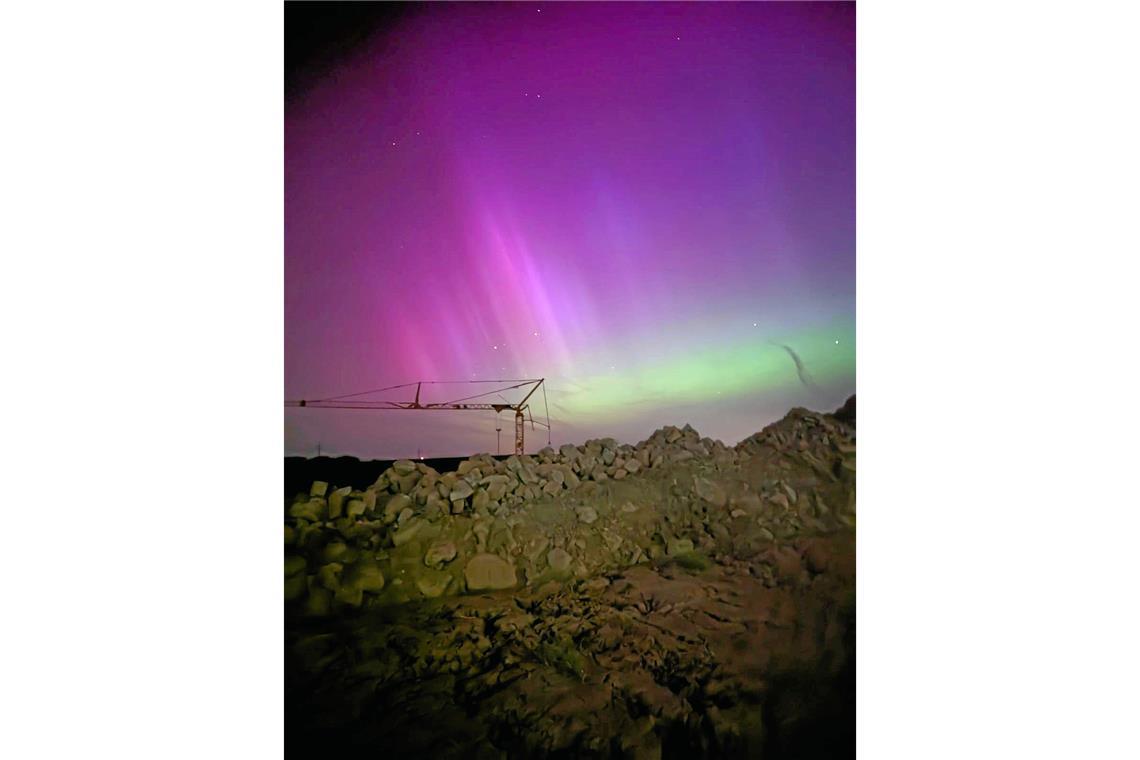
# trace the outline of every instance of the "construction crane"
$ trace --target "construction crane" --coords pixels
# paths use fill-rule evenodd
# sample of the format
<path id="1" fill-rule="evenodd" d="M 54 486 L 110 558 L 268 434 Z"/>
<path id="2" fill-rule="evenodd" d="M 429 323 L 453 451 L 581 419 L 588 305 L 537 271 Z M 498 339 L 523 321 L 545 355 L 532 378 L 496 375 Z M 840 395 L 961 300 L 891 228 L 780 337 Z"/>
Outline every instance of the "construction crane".
<path id="1" fill-rule="evenodd" d="M 548 446 L 550 442 L 550 423 L 544 383 L 544 378 L 523 380 L 420 381 L 334 397 L 312 400 L 286 400 L 285 407 L 373 410 L 493 411 L 497 415 L 503 411 L 514 411 L 515 427 L 515 455 L 524 455 L 524 435 L 525 423 L 529 421 L 533 430 L 535 425 L 545 427 L 548 433 Z M 490 391 L 443 402 L 421 402 L 422 387 L 426 385 L 454 385 L 475 383 L 500 385 L 511 384 Z M 416 388 L 414 397 L 411 401 L 385 400 L 365 400 L 362 396 L 412 387 Z M 543 392 L 544 407 L 546 411 L 546 423 L 534 420 L 527 401 L 541 388 Z M 527 394 L 518 403 L 510 403 L 502 396 L 502 392 L 525 389 Z M 496 394 L 503 399 L 503 403 L 480 400 Z"/>

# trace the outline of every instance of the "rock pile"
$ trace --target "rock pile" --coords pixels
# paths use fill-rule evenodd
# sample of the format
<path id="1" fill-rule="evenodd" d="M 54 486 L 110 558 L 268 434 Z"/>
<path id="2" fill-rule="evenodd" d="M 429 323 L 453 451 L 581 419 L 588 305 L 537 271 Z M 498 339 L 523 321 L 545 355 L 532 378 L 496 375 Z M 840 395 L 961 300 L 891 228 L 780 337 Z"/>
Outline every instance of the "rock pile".
<path id="1" fill-rule="evenodd" d="M 335 488 L 320 481 L 285 507 L 285 595 L 292 609 L 314 617 L 348 609 L 581 578 L 666 557 L 698 554 L 709 557 L 751 556 L 767 542 L 808 532 L 823 533 L 854 526 L 854 426 L 828 415 L 798 409 L 733 448 L 700 435 L 689 426 L 662 428 L 635 446 L 604 439 L 498 460 L 484 453 L 462 461 L 454 472 L 440 473 L 420 462 L 397 460 L 368 489 Z"/>

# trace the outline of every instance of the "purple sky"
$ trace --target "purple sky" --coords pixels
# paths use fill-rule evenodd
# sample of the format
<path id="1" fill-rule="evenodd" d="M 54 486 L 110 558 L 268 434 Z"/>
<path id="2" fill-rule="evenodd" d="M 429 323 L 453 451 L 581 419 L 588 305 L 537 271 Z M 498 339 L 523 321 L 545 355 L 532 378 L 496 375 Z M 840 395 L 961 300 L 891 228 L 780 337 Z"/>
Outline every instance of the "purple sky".
<path id="1" fill-rule="evenodd" d="M 633 443 L 665 424 L 691 423 L 702 433 L 733 443 L 795 406 L 835 407 L 855 389 L 855 4 L 516 4 L 429 4 L 380 32 L 285 107 L 285 398 L 318 398 L 411 381 L 547 377 L 553 444 L 610 435 Z M 361 456 L 446 455 L 496 449 L 491 413 L 363 412 L 285 409 L 285 453 L 335 452 Z M 777 344 L 792 346 L 812 376 L 804 385 L 788 353 Z M 546 444 L 545 430 L 528 431 L 528 452 Z M 504 450 L 509 449 L 510 418 L 503 414 Z M 481 391 L 456 385 L 455 396 Z"/>

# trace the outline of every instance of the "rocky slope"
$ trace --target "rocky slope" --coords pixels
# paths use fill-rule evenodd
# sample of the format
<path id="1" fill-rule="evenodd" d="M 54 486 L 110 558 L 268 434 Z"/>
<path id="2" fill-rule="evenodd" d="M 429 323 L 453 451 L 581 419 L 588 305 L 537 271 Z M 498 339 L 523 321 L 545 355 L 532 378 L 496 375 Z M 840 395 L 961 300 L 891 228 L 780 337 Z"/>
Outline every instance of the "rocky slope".
<path id="1" fill-rule="evenodd" d="M 799 409 L 731 449 L 685 428 L 665 427 L 634 447 L 605 439 L 500 461 L 477 455 L 445 474 L 411 461 L 397 462 L 367 490 L 331 489 L 322 482 L 286 507 L 287 746 L 383 747 L 442 755 L 535 756 L 580 755 L 645 757 L 711 755 L 849 754 L 853 749 L 854 533 L 855 428 L 853 399 L 840 417 Z"/>

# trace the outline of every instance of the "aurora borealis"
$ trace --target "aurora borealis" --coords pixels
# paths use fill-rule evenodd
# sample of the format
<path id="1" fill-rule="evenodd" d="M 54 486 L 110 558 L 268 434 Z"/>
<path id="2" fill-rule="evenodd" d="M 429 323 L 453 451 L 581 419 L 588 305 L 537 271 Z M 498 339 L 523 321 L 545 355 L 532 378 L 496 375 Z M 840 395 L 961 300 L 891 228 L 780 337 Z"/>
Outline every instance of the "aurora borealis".
<path id="1" fill-rule="evenodd" d="M 285 398 L 319 398 L 412 381 L 546 377 L 554 446 L 606 435 L 634 443 L 664 425 L 690 423 L 703 434 L 734 444 L 796 405 L 835 409 L 855 388 L 855 4 L 809 3 L 684 4 L 425 4 L 378 31 L 285 103 Z M 496 449 L 491 413 L 364 412 L 286 409 L 285 453 L 332 452 L 374 457 L 459 455 Z M 528 431 L 528 452 L 547 444 L 545 430 Z M 784 345 L 796 351 L 812 381 L 805 384 Z M 509 448 L 510 416 L 503 414 L 504 450 Z M 480 392 L 458 386 L 454 396 Z"/>

